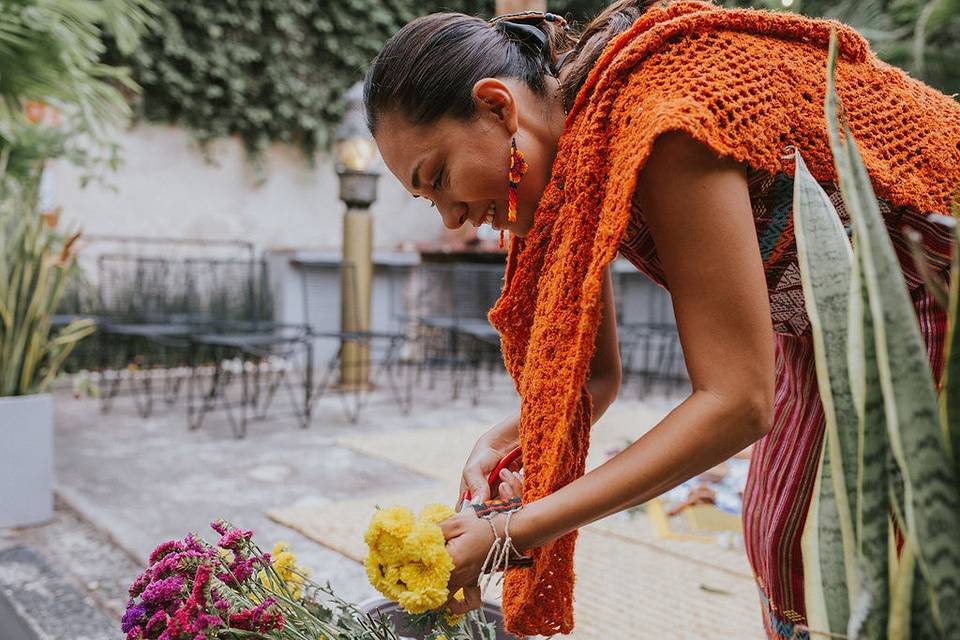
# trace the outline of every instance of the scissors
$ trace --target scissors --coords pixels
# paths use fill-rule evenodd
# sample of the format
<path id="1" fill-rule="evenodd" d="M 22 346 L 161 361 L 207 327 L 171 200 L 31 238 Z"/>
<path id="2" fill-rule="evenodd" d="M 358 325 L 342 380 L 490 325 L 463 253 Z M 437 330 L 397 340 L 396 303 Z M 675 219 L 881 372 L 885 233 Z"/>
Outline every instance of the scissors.
<path id="1" fill-rule="evenodd" d="M 518 446 L 502 457 L 488 477 L 488 482 L 491 492 L 491 497 L 493 494 L 493 490 L 498 480 L 501 470 L 508 468 L 520 459 L 517 469 L 523 466 L 521 457 L 522 453 L 521 447 Z M 472 497 L 468 488 L 462 494 L 460 498 L 460 511 L 469 504 Z"/>

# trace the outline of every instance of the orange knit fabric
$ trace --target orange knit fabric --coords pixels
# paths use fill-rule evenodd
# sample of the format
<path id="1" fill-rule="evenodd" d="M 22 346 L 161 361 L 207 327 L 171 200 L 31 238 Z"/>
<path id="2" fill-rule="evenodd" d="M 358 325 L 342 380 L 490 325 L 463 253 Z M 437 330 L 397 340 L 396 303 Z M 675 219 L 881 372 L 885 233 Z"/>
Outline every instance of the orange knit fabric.
<path id="1" fill-rule="evenodd" d="M 840 56 L 837 67 L 838 92 L 879 197 L 924 211 L 948 212 L 952 192 L 960 182 L 960 104 L 876 59 L 861 36 L 847 27 L 785 13 L 721 9 L 700 2 L 686 1 L 653 8 L 609 45 L 591 73 L 567 119 L 550 182 L 535 215 L 535 225 L 526 239 L 512 238 L 502 296 L 488 317 L 500 333 L 504 360 L 521 397 L 520 433 L 525 471 L 523 501 L 537 501 L 583 474 L 589 439 L 591 402 L 585 386 L 599 318 L 602 269 L 614 258 L 627 224 L 637 176 L 659 134 L 676 130 L 685 132 L 717 152 L 774 174 L 794 170 L 784 151 L 789 145 L 799 148 L 813 175 L 823 182 L 835 179 L 824 119 L 825 65 L 831 26 L 838 27 Z M 509 570 L 505 580 L 504 606 L 508 630 L 516 634 L 563 634 L 572 630 L 574 532 L 534 551 L 535 566 Z M 638 577 L 634 590 L 650 583 Z"/>

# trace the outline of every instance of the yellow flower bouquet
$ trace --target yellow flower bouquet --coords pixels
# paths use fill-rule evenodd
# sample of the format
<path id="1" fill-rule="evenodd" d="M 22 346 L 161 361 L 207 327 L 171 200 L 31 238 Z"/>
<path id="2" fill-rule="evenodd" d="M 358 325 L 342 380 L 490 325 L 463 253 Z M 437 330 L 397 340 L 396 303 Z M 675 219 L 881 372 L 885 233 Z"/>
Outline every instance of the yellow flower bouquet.
<path id="1" fill-rule="evenodd" d="M 407 612 L 417 614 L 439 609 L 449 598 L 447 586 L 454 564 L 445 547 L 445 540 L 438 523 L 454 515 L 453 509 L 441 504 L 431 504 L 423 508 L 417 518 L 405 507 L 394 507 L 378 509 L 365 535 L 369 553 L 365 561 L 365 568 L 371 584 L 387 598 L 398 603 Z"/>

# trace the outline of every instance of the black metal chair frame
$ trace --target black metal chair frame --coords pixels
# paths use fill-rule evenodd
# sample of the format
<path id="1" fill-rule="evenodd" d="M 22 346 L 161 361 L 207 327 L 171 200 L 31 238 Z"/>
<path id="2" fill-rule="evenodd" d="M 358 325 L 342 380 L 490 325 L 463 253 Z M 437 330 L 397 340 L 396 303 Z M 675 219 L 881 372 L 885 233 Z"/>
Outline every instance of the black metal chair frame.
<path id="1" fill-rule="evenodd" d="M 499 295 L 502 287 L 503 264 L 446 263 L 438 264 L 428 263 L 419 265 L 417 277 L 425 280 L 432 277 L 447 281 L 443 286 L 434 288 L 424 287 L 424 281 L 417 284 L 434 296 L 439 289 L 443 295 L 439 301 L 427 294 L 418 297 L 412 316 L 417 329 L 416 340 L 422 354 L 416 368 L 416 382 L 420 383 L 424 369 L 428 375 L 428 388 L 434 389 L 437 374 L 441 371 L 450 372 L 452 400 L 458 399 L 465 380 L 464 373 L 471 384 L 471 400 L 474 405 L 479 404 L 481 388 L 481 370 L 486 364 L 488 372 L 488 384 L 493 385 L 493 373 L 501 363 L 499 336 L 486 317 Z"/>
<path id="2" fill-rule="evenodd" d="M 310 426 L 312 414 L 311 390 L 313 385 L 312 342 L 309 330 L 307 326 L 273 323 L 232 323 L 218 326 L 215 331 L 191 334 L 189 338 L 190 349 L 193 366 L 188 382 L 188 425 L 191 430 L 198 429 L 209 412 L 219 407 L 225 411 L 234 436 L 240 439 L 247 434 L 249 421 L 266 419 L 268 410 L 281 386 L 287 391 L 291 405 L 302 429 Z M 268 363 L 271 357 L 292 362 L 302 357 L 304 363 L 300 381 L 291 378 L 287 368 L 271 370 Z M 201 374 L 207 353 L 211 356 L 213 370 L 205 385 Z M 239 377 L 239 399 L 230 399 L 230 386 Z M 240 358 L 240 374 L 232 370 L 230 361 Z"/>
<path id="3" fill-rule="evenodd" d="M 315 402 L 329 393 L 335 393 L 339 396 L 345 416 L 350 423 L 357 423 L 362 409 L 369 403 L 375 389 L 379 387 L 384 379 L 402 415 L 408 415 L 412 405 L 412 388 L 408 376 L 403 375 L 406 367 L 402 357 L 402 350 L 409 340 L 409 336 L 401 331 L 344 330 L 330 331 L 310 330 L 310 338 L 314 341 L 332 341 L 336 343 L 336 348 L 319 375 L 317 383 L 313 388 L 310 402 Z M 346 356 L 349 344 L 363 348 L 368 357 L 366 364 L 368 368 L 367 384 L 342 385 L 337 382 L 338 373 L 343 378 L 345 373 L 362 363 L 349 362 Z M 359 302 L 353 294 L 354 268 L 350 263 L 345 262 L 339 265 L 341 306 L 346 305 L 348 313 L 358 318 Z M 306 269 L 301 269 L 301 282 L 304 322 L 309 326 L 311 321 Z"/>

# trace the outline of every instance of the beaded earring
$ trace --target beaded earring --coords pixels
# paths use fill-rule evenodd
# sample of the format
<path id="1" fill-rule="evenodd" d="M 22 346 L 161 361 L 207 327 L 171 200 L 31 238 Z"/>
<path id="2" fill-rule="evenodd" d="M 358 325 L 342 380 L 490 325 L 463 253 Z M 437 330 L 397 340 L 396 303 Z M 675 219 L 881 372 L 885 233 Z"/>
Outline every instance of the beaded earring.
<path id="1" fill-rule="evenodd" d="M 508 222 L 516 222 L 517 218 L 517 187 L 528 169 L 528 165 L 524 158 L 522 153 L 517 147 L 515 138 L 513 138 L 511 144 L 509 179 L 509 197 Z"/>

